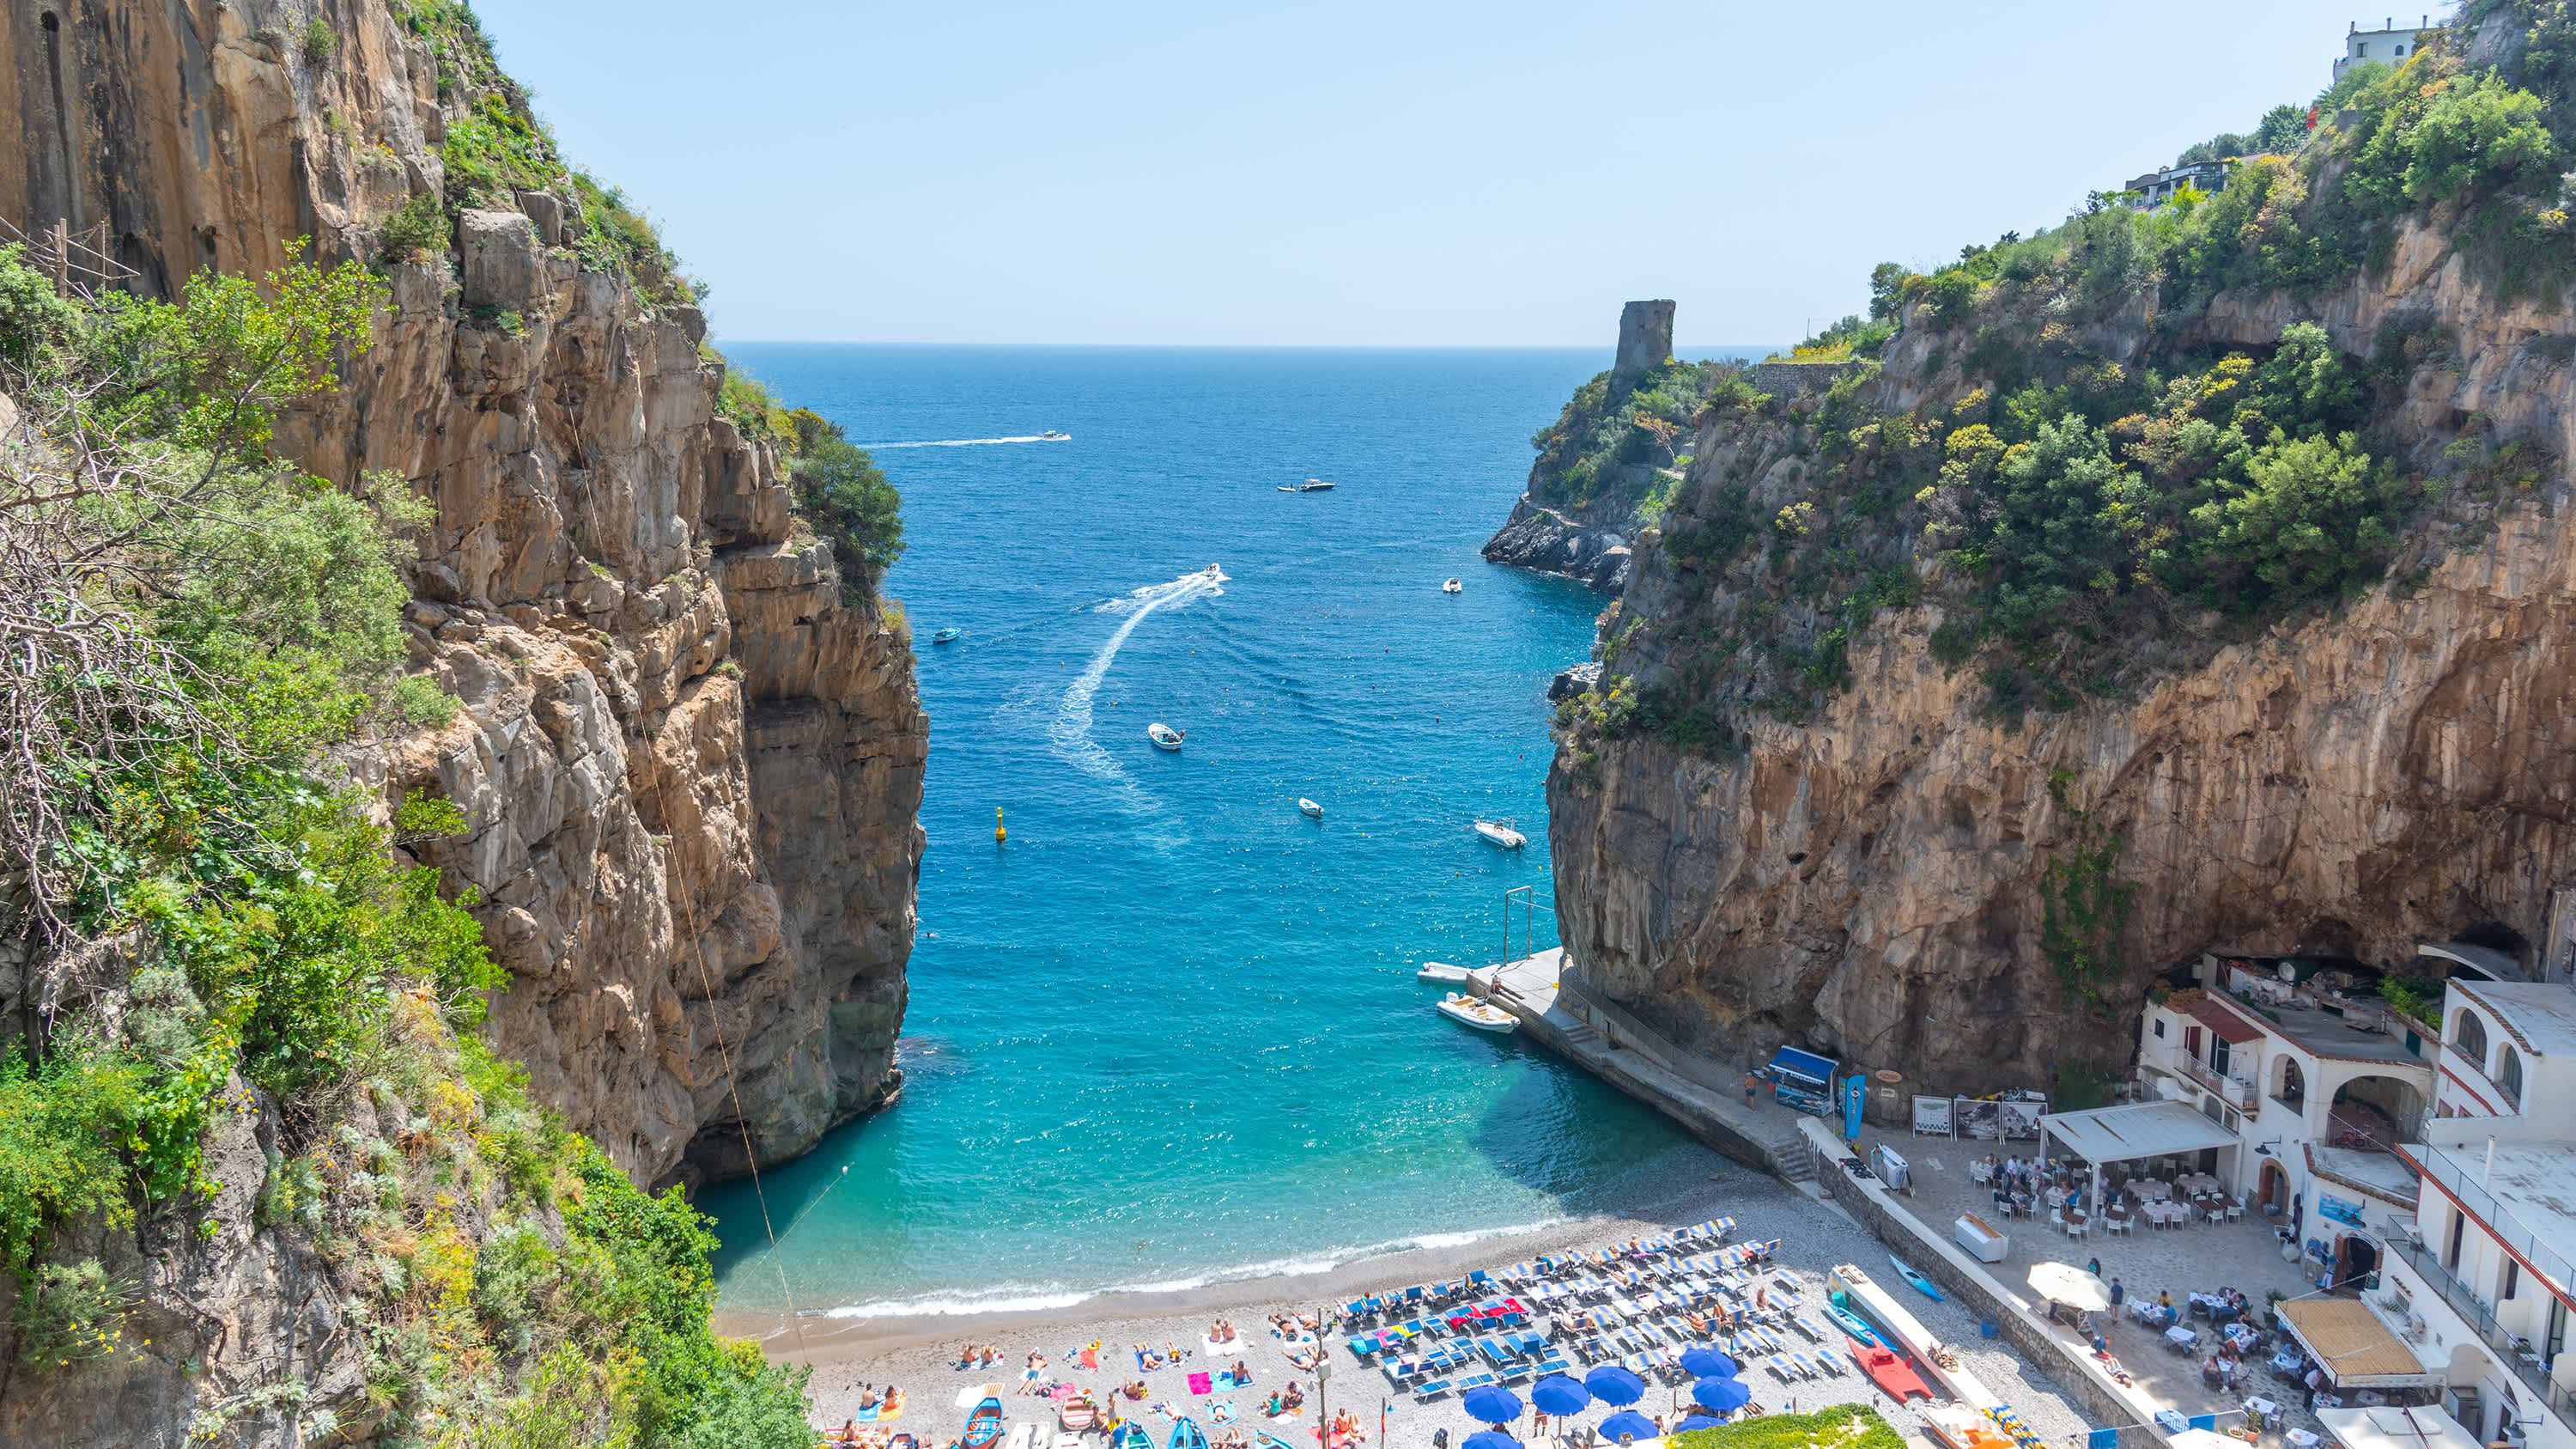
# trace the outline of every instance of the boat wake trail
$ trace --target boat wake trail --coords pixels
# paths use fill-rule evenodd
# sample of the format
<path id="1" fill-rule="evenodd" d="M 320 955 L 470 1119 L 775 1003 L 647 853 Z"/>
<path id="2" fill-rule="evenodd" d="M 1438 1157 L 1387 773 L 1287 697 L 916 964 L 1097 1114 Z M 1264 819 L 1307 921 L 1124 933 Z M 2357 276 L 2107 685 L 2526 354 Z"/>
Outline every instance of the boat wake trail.
<path id="1" fill-rule="evenodd" d="M 1126 617 L 1094 653 L 1084 670 L 1067 686 L 1048 730 L 1056 756 L 1103 780 L 1126 784 L 1127 776 L 1114 758 L 1092 738 L 1094 696 L 1126 641 L 1149 616 L 1168 606 L 1222 593 L 1226 576 L 1211 564 L 1210 569 L 1187 574 L 1166 583 L 1145 587 L 1102 606 L 1103 611 L 1125 611 Z"/>
<path id="2" fill-rule="evenodd" d="M 1069 436 L 1030 435 L 986 438 L 938 440 L 870 442 L 857 445 L 866 450 L 948 447 L 964 447 L 1013 444 L 1030 444 L 1071 441 Z"/>

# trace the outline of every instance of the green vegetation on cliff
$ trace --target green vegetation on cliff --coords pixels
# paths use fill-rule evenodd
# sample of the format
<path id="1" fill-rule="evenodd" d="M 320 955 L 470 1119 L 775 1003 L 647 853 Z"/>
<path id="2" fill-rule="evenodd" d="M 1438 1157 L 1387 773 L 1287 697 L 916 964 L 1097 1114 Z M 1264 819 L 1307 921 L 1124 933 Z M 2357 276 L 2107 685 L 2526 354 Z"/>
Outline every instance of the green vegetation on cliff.
<path id="1" fill-rule="evenodd" d="M 206 1152 L 257 1113 L 276 1134 L 257 1193 L 256 1225 L 293 1238 L 327 1265 L 368 1365 L 364 1402 L 324 1404 L 291 1373 L 241 1390 L 193 1426 L 212 1442 L 245 1416 L 292 1415 L 316 1443 L 358 1415 L 395 1443 L 805 1444 L 801 1379 L 710 1333 L 706 1228 L 679 1196 L 647 1197 L 588 1143 L 529 1106 L 523 1081 L 472 1034 L 501 978 L 474 919 L 402 846 L 469 827 L 452 803 L 415 797 L 383 818 L 325 768 L 325 757 L 436 711 L 400 673 L 401 562 L 429 509 L 398 477 L 343 491 L 280 462 L 266 446 L 276 413 L 325 390 L 367 341 L 384 293 L 365 269 L 296 264 L 260 281 L 200 274 L 177 306 L 112 296 L 76 305 L 0 248 L 0 390 L 20 422 L 0 443 L 0 650 L 14 676 L 0 698 L 13 748 L 0 766 L 0 907 L 35 946 L 49 1005 L 13 1023 L 0 1063 L 0 1267 L 18 1280 L 0 1373 L 77 1375 L 99 1357 L 140 1351 L 122 1321 L 143 1290 L 75 1251 L 102 1227 L 212 1236 L 222 1228 Z"/>
<path id="2" fill-rule="evenodd" d="M 1845 319 L 1800 353 L 1863 358 L 1865 366 L 1824 396 L 1786 404 L 1743 387 L 1715 388 L 1703 416 L 1705 453 L 1662 517 L 1658 611 L 1605 632 L 1604 689 L 1562 712 L 1579 755 L 1591 736 L 1651 731 L 1687 749 L 1725 749 L 1751 716 L 1801 720 L 1850 683 L 1849 649 L 1889 609 L 1937 605 L 1929 652 L 1944 668 L 1975 670 L 1989 708 L 2007 716 L 2125 693 L 2225 642 L 2350 598 L 2429 546 L 2428 518 L 2465 540 L 2555 466 L 2535 445 L 2466 419 L 2443 449 L 2391 431 L 2416 373 L 2453 364 L 2454 339 L 2434 320 L 2401 312 L 2356 356 L 2313 321 L 2294 321 L 2259 346 L 2209 322 L 2214 298 L 2285 300 L 2293 316 L 2387 269 L 2406 228 L 2442 233 L 2494 299 L 2560 309 L 2576 274 L 2566 201 L 2576 40 L 2563 3 L 2478 0 L 2448 41 L 2426 45 L 2400 68 L 2357 67 L 2318 101 L 2319 129 L 2306 131 L 2307 107 L 2277 107 L 2248 135 L 2221 136 L 2194 153 L 2296 148 L 2240 160 L 2223 190 L 2140 211 L 2099 196 L 2054 230 L 1973 247 L 1927 275 L 1883 265 L 1871 277 L 1872 317 Z M 2469 65 L 2462 39 L 2493 16 L 2514 42 L 2494 68 Z M 1632 680 L 1624 658 L 1651 661 Z"/>
<path id="3" fill-rule="evenodd" d="M 1672 467 L 1687 442 L 1693 419 L 1721 375 L 1735 370 L 1719 364 L 1673 362 L 1626 380 L 1604 371 L 1579 388 L 1556 421 L 1531 438 L 1539 454 L 1529 478 L 1530 497 L 1550 506 L 1588 508 L 1604 502 L 1634 509 L 1657 490 L 1658 470 Z"/>

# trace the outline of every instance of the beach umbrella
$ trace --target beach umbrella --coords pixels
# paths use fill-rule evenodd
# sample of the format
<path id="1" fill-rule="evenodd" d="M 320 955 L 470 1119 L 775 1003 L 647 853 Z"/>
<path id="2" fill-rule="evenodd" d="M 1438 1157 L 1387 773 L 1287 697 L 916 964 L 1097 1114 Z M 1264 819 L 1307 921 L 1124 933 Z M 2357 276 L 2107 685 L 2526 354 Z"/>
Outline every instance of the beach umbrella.
<path id="1" fill-rule="evenodd" d="M 1593 1368 L 1585 1377 L 1584 1384 L 1592 1397 L 1613 1405 L 1625 1405 L 1637 1402 L 1644 1393 L 1643 1381 L 1633 1372 L 1614 1364 L 1605 1364 Z"/>
<path id="2" fill-rule="evenodd" d="M 1661 1436 L 1653 1420 L 1630 1409 L 1610 1416 L 1599 1423 L 1598 1432 L 1602 1438 L 1615 1443 L 1624 1440 L 1651 1440 Z"/>
<path id="3" fill-rule="evenodd" d="M 1523 1449 L 1518 1442 L 1498 1430 L 1485 1430 L 1469 1436 L 1463 1441 L 1462 1449 Z"/>
<path id="4" fill-rule="evenodd" d="M 1467 1391 L 1461 1398 L 1460 1404 L 1470 1417 L 1484 1423 L 1498 1425 L 1515 1421 L 1523 1411 L 1523 1404 L 1517 1395 L 1499 1385 L 1488 1384 Z"/>
<path id="5" fill-rule="evenodd" d="M 1530 1399 L 1533 1406 L 1541 1412 L 1553 1415 L 1568 1415 L 1580 1412 L 1592 1403 L 1592 1396 L 1582 1383 L 1562 1374 L 1552 1374 L 1539 1380 L 1532 1388 Z"/>
<path id="6" fill-rule="evenodd" d="M 1726 1421 L 1721 1418 L 1696 1414 L 1684 1418 L 1674 1429 L 1676 1433 L 1723 1427 Z"/>
<path id="7" fill-rule="evenodd" d="M 1709 1410 L 1724 1413 L 1743 1407 L 1751 1398 L 1750 1390 L 1738 1380 L 1730 1378 L 1706 1378 L 1694 1384 L 1691 1395 L 1695 1403 Z"/>
<path id="8" fill-rule="evenodd" d="M 1712 1347 L 1698 1347 L 1682 1353 L 1679 1358 L 1681 1368 L 1699 1378 L 1734 1378 L 1740 1373 L 1740 1367 L 1736 1361 L 1723 1352 Z"/>
<path id="9" fill-rule="evenodd" d="M 2063 1262 L 2045 1261 L 2032 1266 L 2027 1276 L 2028 1285 L 2044 1299 L 2067 1304 L 2082 1311 L 2104 1311 L 2110 1306 L 2107 1287 L 2100 1278 L 2085 1270 Z"/>

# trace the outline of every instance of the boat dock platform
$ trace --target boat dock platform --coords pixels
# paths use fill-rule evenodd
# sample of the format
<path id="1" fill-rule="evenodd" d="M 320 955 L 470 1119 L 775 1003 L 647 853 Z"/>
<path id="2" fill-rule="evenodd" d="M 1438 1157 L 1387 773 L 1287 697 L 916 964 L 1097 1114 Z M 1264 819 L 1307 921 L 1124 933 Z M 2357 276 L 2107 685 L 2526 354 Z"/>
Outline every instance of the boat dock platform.
<path id="1" fill-rule="evenodd" d="M 1766 1102 L 1749 1107 L 1732 1084 L 1710 1080 L 1708 1067 L 1691 1060 L 1621 1009 L 1590 999 L 1566 973 L 1562 948 L 1552 948 L 1473 972 L 1468 989 L 1510 1012 L 1520 1023 L 1519 1033 L 1673 1119 L 1714 1150 L 1813 1191 L 1816 1179 L 1815 1156 L 1796 1131 L 1797 1112 Z"/>

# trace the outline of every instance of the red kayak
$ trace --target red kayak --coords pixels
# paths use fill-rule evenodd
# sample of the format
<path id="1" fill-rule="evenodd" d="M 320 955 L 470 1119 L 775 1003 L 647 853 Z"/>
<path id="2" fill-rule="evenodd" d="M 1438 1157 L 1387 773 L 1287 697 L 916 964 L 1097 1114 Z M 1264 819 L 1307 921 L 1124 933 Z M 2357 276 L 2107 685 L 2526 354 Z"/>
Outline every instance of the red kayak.
<path id="1" fill-rule="evenodd" d="M 1893 1400 L 1900 1405 L 1917 1396 L 1928 1402 L 1935 1397 L 1903 1356 L 1885 1347 L 1869 1345 L 1847 1338 L 1849 1351 L 1864 1373 Z"/>

